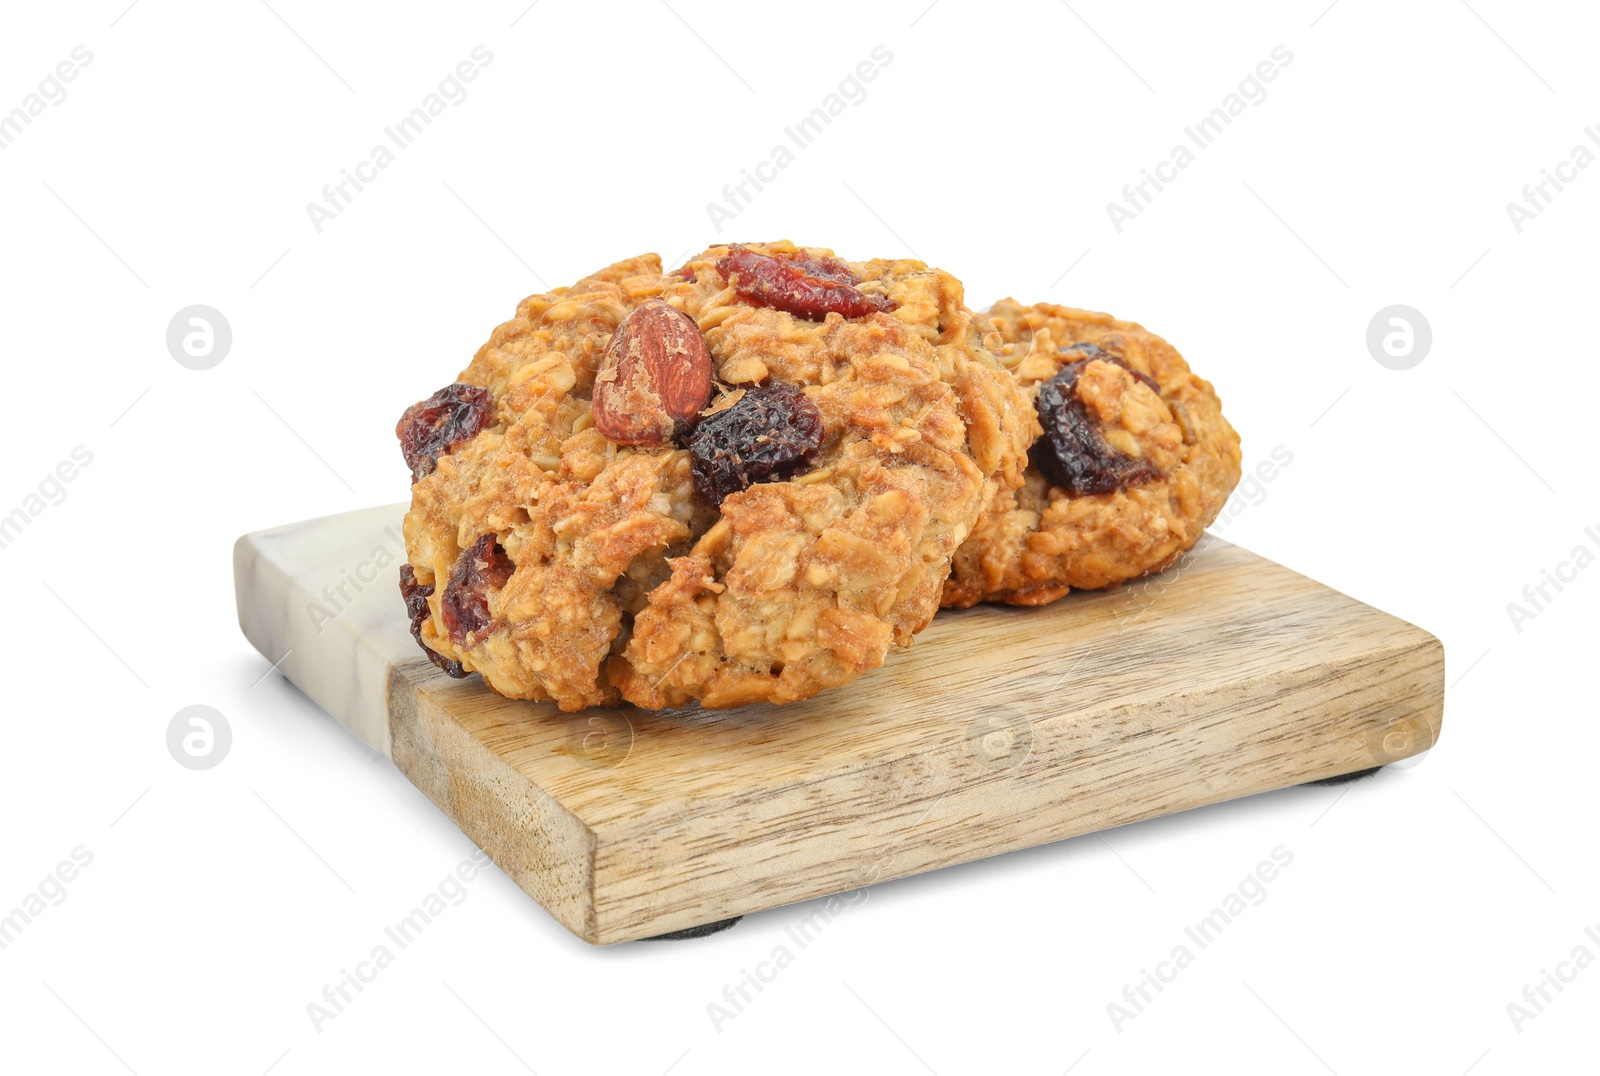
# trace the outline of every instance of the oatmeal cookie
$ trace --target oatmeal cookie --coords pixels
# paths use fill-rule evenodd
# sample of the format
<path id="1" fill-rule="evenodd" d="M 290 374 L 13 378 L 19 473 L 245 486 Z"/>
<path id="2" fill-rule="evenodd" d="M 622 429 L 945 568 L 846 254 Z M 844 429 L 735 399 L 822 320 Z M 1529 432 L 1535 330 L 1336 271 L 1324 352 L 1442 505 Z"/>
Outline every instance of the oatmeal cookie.
<path id="1" fill-rule="evenodd" d="M 1102 314 L 1049 304 L 1025 307 L 1007 298 L 981 318 L 992 334 L 988 342 L 1035 404 L 1043 432 L 1030 451 L 1031 465 L 1020 489 L 998 491 L 972 535 L 958 552 L 944 590 L 943 604 L 962 608 L 984 601 L 1040 606 L 1076 589 L 1100 589 L 1170 566 L 1196 543 L 1240 479 L 1240 439 L 1224 417 L 1212 385 L 1195 375 L 1172 345 L 1138 325 Z"/>
<path id="2" fill-rule="evenodd" d="M 937 610 L 950 560 L 990 499 L 1020 484 L 1036 423 L 1016 383 L 982 345 L 980 327 L 952 276 L 913 261 L 843 262 L 824 250 L 776 243 L 711 248 L 669 274 L 652 254 L 618 263 L 571 286 L 525 299 L 452 385 L 408 410 L 396 429 L 415 482 L 405 527 L 408 561 L 404 591 L 418 641 L 448 673 L 480 672 L 493 689 L 509 697 L 552 700 L 567 711 L 624 700 L 653 709 L 698 701 L 709 707 L 800 700 L 877 667 L 891 645 L 906 646 Z"/>

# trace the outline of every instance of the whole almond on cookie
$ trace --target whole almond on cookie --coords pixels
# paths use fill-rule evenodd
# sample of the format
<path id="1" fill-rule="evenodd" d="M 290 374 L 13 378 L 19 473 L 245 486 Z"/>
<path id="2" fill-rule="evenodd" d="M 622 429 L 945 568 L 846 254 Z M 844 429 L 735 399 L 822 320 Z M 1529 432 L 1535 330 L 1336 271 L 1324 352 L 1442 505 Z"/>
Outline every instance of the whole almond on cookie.
<path id="1" fill-rule="evenodd" d="M 592 405 L 595 428 L 618 445 L 647 446 L 667 444 L 690 429 L 711 397 L 713 363 L 695 319 L 658 299 L 651 299 L 630 313 L 612 334 L 593 388 Z"/>

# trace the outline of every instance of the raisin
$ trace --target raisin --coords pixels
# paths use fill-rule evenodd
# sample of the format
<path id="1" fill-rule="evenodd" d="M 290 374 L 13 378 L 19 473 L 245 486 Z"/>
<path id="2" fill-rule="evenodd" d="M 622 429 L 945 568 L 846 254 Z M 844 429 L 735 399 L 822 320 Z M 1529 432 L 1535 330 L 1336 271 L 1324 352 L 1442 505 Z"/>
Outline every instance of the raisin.
<path id="1" fill-rule="evenodd" d="M 803 252 L 768 255 L 742 247 L 734 247 L 717 262 L 717 271 L 730 282 L 737 276 L 736 291 L 753 304 L 772 307 L 809 320 L 822 321 L 828 313 L 838 313 L 846 318 L 855 318 L 892 309 L 893 305 L 884 296 L 864 294 L 855 287 L 861 282 L 845 263 L 835 258 L 816 256 Z"/>
<path id="2" fill-rule="evenodd" d="M 783 382 L 746 389 L 743 396 L 731 407 L 703 418 L 688 441 L 693 481 L 700 498 L 717 507 L 726 496 L 759 482 L 785 479 L 809 466 L 823 440 L 824 426 L 820 411 L 799 386 Z"/>
<path id="3" fill-rule="evenodd" d="M 409 618 L 411 633 L 419 646 L 435 665 L 452 677 L 463 678 L 468 675 L 459 661 L 445 658 L 427 646 L 421 638 L 421 625 L 430 615 L 428 599 L 434 592 L 434 586 L 417 584 L 414 570 L 410 564 L 403 564 L 400 570 L 400 587 Z"/>
<path id="4" fill-rule="evenodd" d="M 1042 385 L 1035 405 L 1045 434 L 1030 447 L 1030 461 L 1048 481 L 1073 497 L 1107 493 L 1162 478 L 1162 472 L 1148 461 L 1125 455 L 1108 444 L 1074 390 L 1078 377 L 1090 361 L 1107 361 L 1123 367 L 1154 388 L 1156 384 L 1148 377 L 1130 369 L 1124 361 L 1093 344 L 1080 344 L 1060 350 L 1085 356 L 1062 367 L 1056 375 Z"/>
<path id="5" fill-rule="evenodd" d="M 458 645 L 471 645 L 469 637 L 482 634 L 493 624 L 488 605 L 489 591 L 499 591 L 516 568 L 492 534 L 481 537 L 461 554 L 452 570 L 441 601 L 441 617 L 450 639 Z"/>
<path id="6" fill-rule="evenodd" d="M 494 397 L 488 389 L 462 383 L 454 383 L 436 392 L 426 400 L 414 404 L 405 411 L 395 429 L 405 460 L 412 473 L 413 483 L 433 472 L 439 456 L 473 437 L 491 423 L 495 409 Z"/>

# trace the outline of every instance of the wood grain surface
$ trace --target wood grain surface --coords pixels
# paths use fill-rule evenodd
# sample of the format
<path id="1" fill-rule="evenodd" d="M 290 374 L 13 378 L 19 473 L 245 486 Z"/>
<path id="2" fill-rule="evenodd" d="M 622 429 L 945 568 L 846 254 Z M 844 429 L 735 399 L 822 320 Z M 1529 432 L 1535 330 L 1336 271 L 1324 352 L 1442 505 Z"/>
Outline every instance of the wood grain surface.
<path id="1" fill-rule="evenodd" d="M 1438 640 L 1417 628 L 1226 542 L 1209 539 L 1197 554 L 1160 576 L 1110 591 L 1076 594 L 1039 610 L 989 607 L 942 613 L 911 648 L 848 687 L 791 706 L 651 712 L 624 707 L 565 714 L 551 705 L 501 699 L 475 678 L 453 681 L 427 662 L 406 633 L 398 592 L 355 621 L 362 648 L 389 656 L 382 692 L 389 717 L 385 748 L 402 771 L 526 890 L 577 936 L 596 945 L 640 938 L 1268 790 L 1393 762 L 1433 746 L 1443 721 L 1444 657 Z M 291 578 L 311 557 L 261 556 L 246 535 L 239 593 L 242 624 L 272 661 L 287 634 L 246 610 L 258 588 L 294 617 L 300 584 Z M 335 528 L 368 527 L 372 538 L 346 541 L 355 550 L 380 540 L 383 516 L 372 511 L 298 525 L 313 548 L 326 548 Z M 325 679 L 314 641 L 300 641 L 300 662 Z"/>

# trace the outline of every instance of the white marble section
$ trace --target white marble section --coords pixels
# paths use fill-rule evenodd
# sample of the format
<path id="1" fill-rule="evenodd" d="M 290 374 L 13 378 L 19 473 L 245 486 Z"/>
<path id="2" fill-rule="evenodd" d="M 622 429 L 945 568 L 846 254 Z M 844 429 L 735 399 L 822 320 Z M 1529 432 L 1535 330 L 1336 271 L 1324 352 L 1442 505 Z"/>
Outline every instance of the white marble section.
<path id="1" fill-rule="evenodd" d="M 391 757 L 387 694 L 390 667 L 420 654 L 410 634 L 398 588 L 398 570 L 405 557 L 400 524 L 407 506 L 399 503 L 277 527 L 242 536 L 234 546 L 235 585 L 240 625 L 248 640 L 309 696 L 374 748 Z"/>

